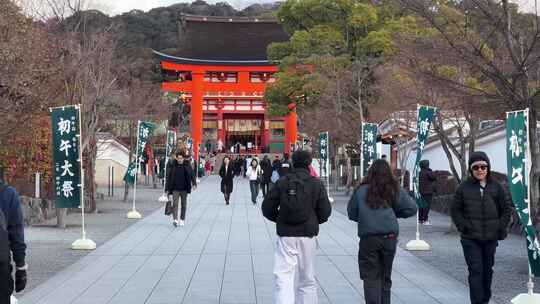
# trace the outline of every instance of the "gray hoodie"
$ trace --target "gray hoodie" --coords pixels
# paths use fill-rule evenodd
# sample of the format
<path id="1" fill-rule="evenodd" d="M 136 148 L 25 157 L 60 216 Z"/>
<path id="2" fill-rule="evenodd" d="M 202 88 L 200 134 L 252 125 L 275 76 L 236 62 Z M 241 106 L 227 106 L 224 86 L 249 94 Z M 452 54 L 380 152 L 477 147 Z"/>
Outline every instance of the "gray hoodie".
<path id="1" fill-rule="evenodd" d="M 403 188 L 400 188 L 399 194 L 397 200 L 393 203 L 392 208 L 383 208 L 373 209 L 368 206 L 366 202 L 366 196 L 369 185 L 362 185 L 353 195 L 349 201 L 347 210 L 349 219 L 358 223 L 358 236 L 361 237 L 369 235 L 399 234 L 399 228 L 397 218 L 406 218 L 415 215 L 417 211 L 417 207 L 414 201 Z"/>

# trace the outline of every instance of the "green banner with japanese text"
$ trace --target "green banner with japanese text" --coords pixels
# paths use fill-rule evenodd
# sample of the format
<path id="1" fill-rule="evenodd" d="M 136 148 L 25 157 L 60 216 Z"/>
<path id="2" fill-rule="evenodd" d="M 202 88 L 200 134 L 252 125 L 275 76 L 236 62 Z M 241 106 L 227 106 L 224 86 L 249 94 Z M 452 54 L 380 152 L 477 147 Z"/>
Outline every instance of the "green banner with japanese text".
<path id="1" fill-rule="evenodd" d="M 423 151 L 426 143 L 429 136 L 429 132 L 430 128 L 435 116 L 436 108 L 432 107 L 419 105 L 417 112 L 417 135 L 416 139 L 417 143 L 416 152 L 416 159 L 413 174 L 413 191 L 415 198 L 417 204 L 419 208 L 423 208 L 427 207 L 427 203 L 422 197 L 419 191 L 419 177 L 420 169 L 419 164 L 421 160 Z"/>
<path id="2" fill-rule="evenodd" d="M 79 106 L 69 106 L 54 108 L 51 109 L 53 144 L 54 176 L 55 180 L 56 208 L 75 208 L 81 205 L 81 185 L 80 142 L 80 111 Z"/>
<path id="3" fill-rule="evenodd" d="M 136 152 L 135 160 L 129 165 L 124 176 L 123 180 L 127 183 L 131 185 L 135 184 L 135 178 L 138 168 L 140 164 L 143 160 L 144 150 L 149 138 L 153 132 L 155 128 L 155 124 L 149 122 L 139 121 L 138 126 L 138 132 Z"/>
<path id="4" fill-rule="evenodd" d="M 528 110 L 523 111 L 507 112 L 506 133 L 508 183 L 513 203 L 525 233 L 528 252 L 528 258 L 532 273 L 536 276 L 540 276 L 540 246 L 536 235 L 536 231 L 530 218 L 529 213 L 530 208 L 529 203 L 529 180 L 531 165 L 531 161 L 528 136 Z"/>
<path id="5" fill-rule="evenodd" d="M 330 168 L 329 161 L 329 136 L 328 132 L 322 132 L 320 133 L 319 134 L 319 144 L 320 166 L 320 177 L 329 177 L 329 172 Z"/>
<path id="6" fill-rule="evenodd" d="M 362 132 L 361 143 L 361 158 L 362 156 L 361 165 L 361 177 L 367 176 L 368 169 L 377 157 L 377 153 L 376 144 L 378 125 L 371 123 L 362 123 L 361 132 Z"/>

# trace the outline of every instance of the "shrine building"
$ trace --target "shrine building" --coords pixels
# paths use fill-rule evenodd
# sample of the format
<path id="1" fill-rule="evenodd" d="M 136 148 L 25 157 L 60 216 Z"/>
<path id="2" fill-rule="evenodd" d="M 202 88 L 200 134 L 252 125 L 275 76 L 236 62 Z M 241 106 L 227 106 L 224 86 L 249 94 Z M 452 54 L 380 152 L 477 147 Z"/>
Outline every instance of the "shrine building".
<path id="1" fill-rule="evenodd" d="M 289 153 L 297 138 L 297 119 L 294 109 L 286 117 L 273 117 L 269 115 L 264 93 L 266 85 L 275 81 L 274 75 L 278 70 L 278 66 L 268 61 L 266 53 L 267 47 L 270 43 L 287 41 L 288 37 L 276 20 L 241 17 L 211 17 L 182 15 L 179 25 L 179 44 L 177 49 L 173 51 L 154 52 L 159 60 L 166 79 L 162 84 L 162 90 L 169 92 L 178 92 L 191 108 L 190 128 L 195 155 L 210 142 L 216 147 L 218 142 L 223 143 L 224 152 L 231 153 L 231 146 L 242 146 L 240 153 Z"/>

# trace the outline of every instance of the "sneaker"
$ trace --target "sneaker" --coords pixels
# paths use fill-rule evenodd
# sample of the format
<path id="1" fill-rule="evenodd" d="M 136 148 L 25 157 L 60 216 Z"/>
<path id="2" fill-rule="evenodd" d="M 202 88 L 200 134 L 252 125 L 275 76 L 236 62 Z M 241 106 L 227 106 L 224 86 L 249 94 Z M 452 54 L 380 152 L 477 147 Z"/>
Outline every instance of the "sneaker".
<path id="1" fill-rule="evenodd" d="M 173 221 L 173 226 L 176 227 L 178 226 L 178 221 L 176 220 Z"/>
<path id="2" fill-rule="evenodd" d="M 180 220 L 179 223 L 180 226 L 184 226 L 185 224 L 184 220 Z"/>
<path id="3" fill-rule="evenodd" d="M 424 220 L 423 225 L 430 226 L 432 225 L 430 221 L 428 220 L 426 221 L 425 222 Z"/>

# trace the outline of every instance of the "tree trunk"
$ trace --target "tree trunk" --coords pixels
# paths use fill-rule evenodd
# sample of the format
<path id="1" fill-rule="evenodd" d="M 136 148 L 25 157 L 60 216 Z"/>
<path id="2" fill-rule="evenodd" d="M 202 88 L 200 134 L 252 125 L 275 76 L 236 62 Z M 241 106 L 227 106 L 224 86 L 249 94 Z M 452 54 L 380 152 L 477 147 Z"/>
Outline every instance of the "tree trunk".
<path id="1" fill-rule="evenodd" d="M 452 144 L 444 132 L 442 124 L 442 120 L 440 115 L 438 115 L 436 121 L 435 119 L 436 125 L 435 130 L 439 138 L 442 147 L 447 157 L 449 163 L 450 169 L 453 175 L 456 179 L 458 183 L 461 183 L 461 178 L 456 169 L 454 163 L 453 156 L 448 146 Z"/>
<path id="2" fill-rule="evenodd" d="M 535 226 L 538 224 L 540 217 L 540 208 L 538 208 L 540 193 L 539 185 L 540 169 L 540 152 L 539 145 L 537 137 L 537 126 L 538 114 L 534 104 L 529 107 L 529 135 L 531 155 L 531 173 L 529 186 L 531 195 L 530 201 L 531 215 L 535 215 L 532 219 Z"/>

